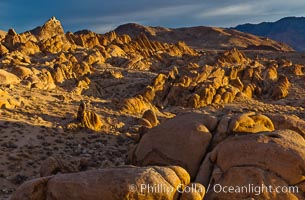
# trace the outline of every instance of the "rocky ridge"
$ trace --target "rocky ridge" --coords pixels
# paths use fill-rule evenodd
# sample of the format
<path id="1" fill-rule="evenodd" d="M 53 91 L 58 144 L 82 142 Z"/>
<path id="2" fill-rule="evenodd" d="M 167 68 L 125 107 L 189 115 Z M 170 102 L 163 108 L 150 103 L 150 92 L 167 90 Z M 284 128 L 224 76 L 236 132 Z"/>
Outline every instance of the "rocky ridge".
<path id="1" fill-rule="evenodd" d="M 274 40 L 283 42 L 294 48 L 295 50 L 299 51 L 303 51 L 305 50 L 304 46 L 305 40 L 304 36 L 305 28 L 304 30 L 305 18 L 303 17 L 286 17 L 274 22 L 264 22 L 257 24 L 242 24 L 235 27 L 233 28 L 240 31 L 257 35 L 265 37 L 267 37 Z"/>
<path id="2" fill-rule="evenodd" d="M 156 27 L 144 26 L 139 24 L 131 23 L 121 25 L 114 30 L 118 35 L 127 34 L 133 37 L 138 37 L 141 33 L 145 33 L 149 39 L 162 42 L 168 42 L 175 43 L 179 41 L 184 41 L 188 45 L 195 49 L 226 50 L 233 48 L 255 50 L 287 51 L 294 51 L 288 44 L 278 42 L 278 41 L 269 39 L 265 37 L 261 37 L 247 33 L 241 32 L 236 30 L 223 28 L 198 26 L 199 27 L 173 28 Z"/>

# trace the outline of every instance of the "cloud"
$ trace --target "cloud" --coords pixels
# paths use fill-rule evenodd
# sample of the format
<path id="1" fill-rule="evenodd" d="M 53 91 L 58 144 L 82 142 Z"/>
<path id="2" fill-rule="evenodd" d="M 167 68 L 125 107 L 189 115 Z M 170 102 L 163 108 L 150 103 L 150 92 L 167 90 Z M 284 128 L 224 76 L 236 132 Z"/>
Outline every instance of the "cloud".
<path id="1" fill-rule="evenodd" d="M 231 15 L 246 15 L 250 13 L 248 12 L 253 12 L 254 8 L 253 5 L 249 4 L 242 4 L 238 5 L 232 5 L 224 7 L 219 8 L 215 8 L 210 10 L 205 11 L 199 14 L 198 17 L 214 17 Z"/>
<path id="2" fill-rule="evenodd" d="M 66 22 L 71 23 L 78 23 L 91 22 L 95 23 L 100 22 L 111 22 L 109 21 L 115 22 L 125 20 L 123 21 L 134 20 L 141 21 L 146 20 L 150 20 L 162 18 L 167 17 L 172 17 L 177 16 L 183 14 L 188 14 L 188 13 L 196 8 L 196 5 L 185 5 L 187 6 L 183 6 L 163 7 L 154 9 L 146 10 L 141 10 L 133 12 L 119 13 L 113 13 L 110 15 L 103 15 L 99 17 L 92 16 L 79 18 L 72 18 Z"/>
<path id="3" fill-rule="evenodd" d="M 173 18 L 178 17 L 181 15 L 186 15 L 188 14 L 197 8 L 197 5 L 179 5 L 175 6 L 162 7 L 148 10 L 140 10 L 133 12 L 118 13 L 116 14 L 108 15 L 97 17 L 92 16 L 86 17 L 76 18 L 72 18 L 65 20 L 65 23 L 72 25 L 77 24 L 82 24 L 87 23 L 88 28 L 97 32 L 105 32 L 113 29 L 118 26 L 122 24 L 131 22 L 143 24 L 147 25 L 158 24 L 163 19 Z"/>
<path id="4" fill-rule="evenodd" d="M 108 4 L 103 9 L 108 11 L 106 12 L 95 12 L 94 10 L 90 13 L 83 14 L 84 16 L 72 16 L 74 17 L 64 21 L 67 27 L 86 26 L 86 28 L 99 32 L 103 32 L 111 30 L 121 24 L 131 22 L 139 23 L 144 25 L 174 27 L 199 26 L 201 25 L 212 26 L 231 27 L 240 24 L 249 22 L 252 23 L 258 23 L 264 21 L 274 21 L 286 16 L 298 15 L 299 17 L 304 12 L 305 2 L 300 0 L 291 0 L 288 4 L 286 0 L 271 0 L 267 1 L 263 0 L 258 0 L 254 1 L 250 0 L 209 0 L 203 1 L 195 0 L 191 0 L 186 3 L 185 1 L 168 1 L 164 2 L 161 0 L 150 1 L 146 0 L 140 1 L 132 0 L 123 4 L 118 8 L 117 4 Z"/>

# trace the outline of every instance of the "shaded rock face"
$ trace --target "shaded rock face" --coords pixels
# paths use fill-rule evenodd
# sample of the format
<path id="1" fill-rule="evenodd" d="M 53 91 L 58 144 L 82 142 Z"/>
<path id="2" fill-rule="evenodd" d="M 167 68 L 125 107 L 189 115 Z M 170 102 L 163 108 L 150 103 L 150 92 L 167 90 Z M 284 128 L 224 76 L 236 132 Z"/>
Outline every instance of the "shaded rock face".
<path id="1" fill-rule="evenodd" d="M 58 175 L 37 179 L 24 183 L 16 192 L 11 199 L 14 200 L 38 200 L 55 199 L 53 200 L 76 199 L 96 200 L 103 199 L 111 200 L 128 199 L 152 199 L 162 199 L 179 200 L 179 194 L 178 190 L 182 191 L 184 187 L 190 183 L 190 178 L 188 174 L 184 169 L 175 166 L 161 167 L 142 167 L 144 168 L 130 167 L 125 167 L 104 169 L 95 171 L 90 171 L 79 173 Z M 146 187 L 151 186 L 156 186 L 157 184 L 162 185 L 162 192 L 152 192 Z M 203 196 L 204 189 L 199 195 Z M 197 187 L 203 187 L 198 184 Z"/>
<path id="2" fill-rule="evenodd" d="M 231 138 L 226 140 L 217 146 L 205 159 L 196 177 L 196 181 L 205 185 L 210 184 L 214 186 L 218 184 L 221 185 L 239 186 L 252 184 L 256 186 L 266 185 L 270 185 L 275 188 L 276 186 L 287 187 L 292 185 L 301 188 L 299 184 L 302 184 L 304 169 L 304 150 L 305 140 L 296 132 L 289 130 L 278 130 L 268 133 L 263 133 L 252 135 L 241 136 L 236 138 Z M 303 199 L 301 190 L 297 193 L 290 192 L 284 193 L 268 192 L 264 191 L 256 196 L 265 199 Z M 255 196 L 254 192 L 246 193 L 231 193 L 233 194 L 218 193 L 214 191 L 210 191 L 207 195 L 207 199 L 212 199 L 216 198 L 225 199 L 242 199 L 250 196 Z"/>
<path id="3" fill-rule="evenodd" d="M 274 126 L 271 120 L 267 117 L 263 115 L 257 115 L 254 113 L 248 113 L 230 116 L 224 116 L 219 119 L 217 117 L 204 114 L 192 113 L 183 114 L 167 121 L 156 127 L 149 130 L 144 135 L 137 146 L 132 151 L 128 160 L 131 164 L 140 166 L 159 165 L 167 165 L 171 164 L 178 165 L 186 169 L 190 174 L 192 178 L 194 178 L 198 170 L 202 160 L 206 154 L 209 146 L 214 147 L 231 135 L 236 134 L 268 132 L 274 131 Z"/>
<path id="4" fill-rule="evenodd" d="M 268 114 L 267 116 L 271 119 L 274 125 L 275 129 L 289 129 L 299 133 L 304 139 L 305 137 L 305 121 L 301 119 L 296 116 L 284 115 Z"/>
<path id="5" fill-rule="evenodd" d="M 9 52 L 10 51 L 6 48 L 8 47 L 6 47 L 2 44 L 0 44 L 0 56 L 2 56 Z"/>
<path id="6" fill-rule="evenodd" d="M 16 76 L 15 75 L 4 70 L 0 69 L 0 84 L 3 85 L 17 84 L 20 83 L 20 79 Z"/>
<path id="7" fill-rule="evenodd" d="M 277 80 L 276 86 L 273 91 L 271 96 L 272 96 L 273 99 L 276 100 L 286 97 L 288 94 L 288 90 L 290 86 L 290 83 L 287 77 L 283 76 L 281 76 L 280 78 L 279 76 L 278 82 Z"/>
<path id="8" fill-rule="evenodd" d="M 48 71 L 42 71 L 42 72 L 35 75 L 31 76 L 26 79 L 27 80 L 31 83 L 31 87 L 33 88 L 37 88 L 43 90 L 51 90 L 55 88 L 56 88 L 56 86 L 50 72 Z"/>
<path id="9" fill-rule="evenodd" d="M 32 70 L 26 67 L 21 66 L 17 66 L 13 68 L 11 72 L 11 73 L 15 74 L 18 78 L 23 79 L 27 78 L 28 77 L 29 77 L 34 74 Z"/>
<path id="10" fill-rule="evenodd" d="M 58 173 L 67 173 L 78 172 L 80 166 L 77 167 L 70 164 L 65 161 L 55 157 L 48 157 L 42 164 L 40 170 L 40 176 L 43 177 L 54 175 Z"/>
<path id="11" fill-rule="evenodd" d="M 155 112 L 152 110 L 146 110 L 143 115 L 139 120 L 140 125 L 144 126 L 142 127 L 151 128 L 157 126 L 159 123 L 159 121 L 157 117 Z"/>
<path id="12" fill-rule="evenodd" d="M 152 129 L 146 134 L 142 138 L 140 142 L 135 149 L 133 154 L 130 159 L 130 163 L 138 166 L 161 165 L 169 165 L 169 163 L 174 163 L 186 169 L 190 173 L 191 177 L 194 177 L 202 160 L 212 136 L 208 128 L 203 124 L 204 120 L 210 120 L 208 119 L 203 119 L 208 116 L 197 114 L 187 114 L 179 116 L 160 125 Z"/>

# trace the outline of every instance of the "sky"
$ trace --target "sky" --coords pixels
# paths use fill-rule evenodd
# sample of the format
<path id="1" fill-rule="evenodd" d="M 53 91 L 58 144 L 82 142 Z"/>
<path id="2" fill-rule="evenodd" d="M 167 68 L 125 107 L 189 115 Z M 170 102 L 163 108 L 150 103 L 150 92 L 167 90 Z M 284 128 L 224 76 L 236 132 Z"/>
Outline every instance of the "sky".
<path id="1" fill-rule="evenodd" d="M 29 0 L 25 1 L 15 0 L 0 0 L 0 30 L 6 31 L 10 28 L 14 28 L 18 33 L 23 32 L 44 24 L 47 20 L 53 16 L 60 20 L 65 30 L 74 32 L 79 30 L 88 29 L 100 33 L 104 33 L 114 29 L 121 24 L 132 22 L 150 26 L 162 26 L 171 28 L 197 26 L 233 27 L 239 24 L 250 23 L 259 23 L 265 21 L 273 22 L 287 16 L 305 16 L 305 0 L 202 0 L 53 0 L 49 1 L 45 0 Z"/>

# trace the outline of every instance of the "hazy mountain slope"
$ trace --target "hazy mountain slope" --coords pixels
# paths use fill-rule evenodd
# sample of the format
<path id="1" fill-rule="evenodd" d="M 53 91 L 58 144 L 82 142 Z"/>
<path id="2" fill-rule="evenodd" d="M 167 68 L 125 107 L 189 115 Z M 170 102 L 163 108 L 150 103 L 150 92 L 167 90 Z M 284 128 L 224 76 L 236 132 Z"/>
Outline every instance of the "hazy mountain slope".
<path id="1" fill-rule="evenodd" d="M 304 51 L 305 49 L 305 18 L 303 17 L 289 17 L 281 19 L 275 22 L 265 22 L 258 24 L 246 24 L 240 25 L 234 28 L 240 31 L 249 33 L 261 36 L 268 37 L 275 40 L 286 43 L 298 51 Z"/>
<path id="2" fill-rule="evenodd" d="M 132 37 L 136 37 L 142 32 L 146 34 L 150 39 L 159 41 L 164 42 L 168 42 L 175 43 L 179 41 L 184 41 L 188 45 L 194 48 L 199 49 L 229 49 L 235 47 L 242 49 L 246 49 L 249 48 L 274 50 L 291 51 L 292 49 L 288 45 L 264 38 L 234 30 L 212 27 L 204 27 L 204 26 L 184 28 L 178 28 L 174 29 L 159 27 L 152 27 L 144 26 L 137 24 L 131 23 L 122 25 L 115 29 L 115 32 L 120 35 L 125 34 L 129 35 Z"/>

